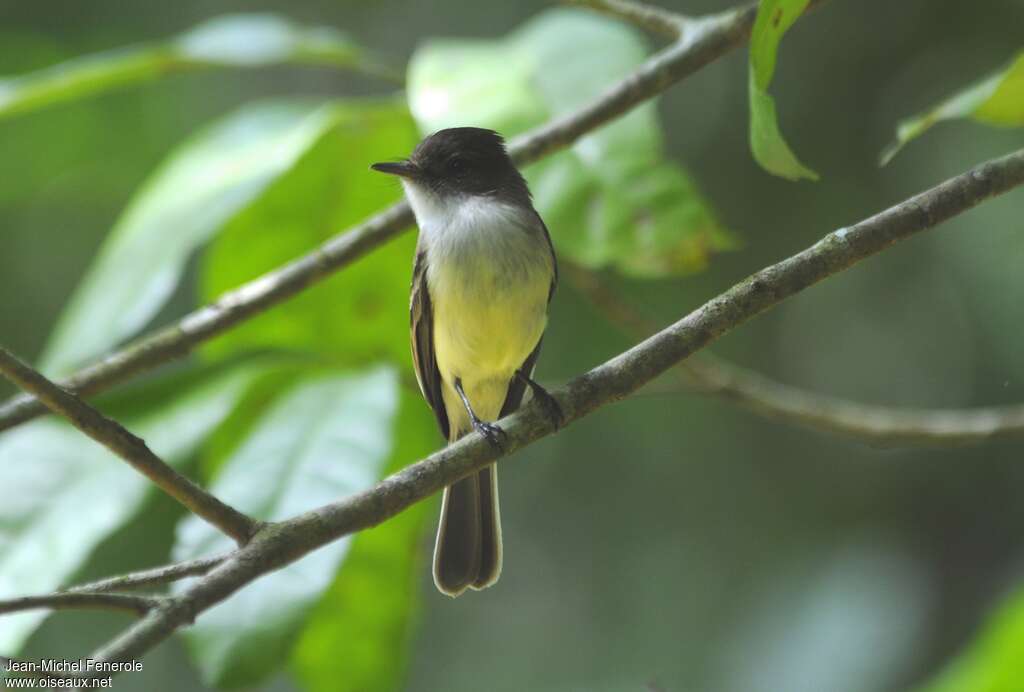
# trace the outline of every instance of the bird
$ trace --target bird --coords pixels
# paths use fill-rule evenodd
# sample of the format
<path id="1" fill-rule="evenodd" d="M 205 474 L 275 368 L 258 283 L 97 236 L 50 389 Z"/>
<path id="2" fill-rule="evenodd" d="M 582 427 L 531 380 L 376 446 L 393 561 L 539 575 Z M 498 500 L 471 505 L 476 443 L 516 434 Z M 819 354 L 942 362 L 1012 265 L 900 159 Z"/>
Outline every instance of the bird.
<path id="1" fill-rule="evenodd" d="M 424 138 L 406 159 L 372 164 L 371 169 L 399 177 L 419 228 L 410 292 L 410 335 L 413 363 L 419 387 L 449 444 L 476 430 L 499 450 L 506 433 L 494 422 L 520 408 L 527 387 L 557 428 L 563 417 L 557 401 L 532 378 L 547 323 L 547 312 L 558 282 L 557 259 L 548 229 L 534 206 L 527 182 L 511 160 L 502 136 L 493 130 L 475 127 L 457 127 L 440 130 Z M 432 565 L 434 583 L 440 592 L 454 598 L 469 589 L 480 590 L 496 583 L 502 570 L 503 554 L 496 465 L 492 463 L 444 489 Z"/>

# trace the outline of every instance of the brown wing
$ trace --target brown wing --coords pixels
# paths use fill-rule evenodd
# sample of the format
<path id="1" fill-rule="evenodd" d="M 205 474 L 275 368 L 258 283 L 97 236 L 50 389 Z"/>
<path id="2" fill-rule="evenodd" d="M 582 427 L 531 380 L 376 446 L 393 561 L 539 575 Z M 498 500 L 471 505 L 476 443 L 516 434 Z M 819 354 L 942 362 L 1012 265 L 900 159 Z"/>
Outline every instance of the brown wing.
<path id="1" fill-rule="evenodd" d="M 425 250 L 418 247 L 414 265 L 411 287 L 410 314 L 411 346 L 415 371 L 422 394 L 433 410 L 444 438 L 449 440 L 449 423 L 443 399 L 441 380 L 435 357 L 433 343 L 433 319 L 431 301 L 427 284 L 427 266 Z"/>
<path id="2" fill-rule="evenodd" d="M 526 382 L 514 376 L 510 383 L 508 391 L 499 416 L 503 417 L 517 410 L 521 403 L 526 387 Z M 550 302 L 557 286 L 558 278 L 557 260 L 548 230 L 540 215 L 536 213 L 536 219 L 543 233 L 551 253 L 553 272 L 551 284 L 549 290 L 548 302 Z M 526 359 L 520 369 L 526 375 L 532 377 L 532 373 L 539 355 L 543 339 L 543 334 L 534 349 Z"/>
<path id="3" fill-rule="evenodd" d="M 552 280 L 549 291 L 548 301 L 550 304 L 558 282 L 558 269 L 557 260 L 550 235 L 546 225 L 540 215 L 534 212 L 550 251 L 551 255 L 553 271 Z M 527 360 L 533 359 L 536 360 L 537 350 L 541 344 L 539 342 L 537 348 Z"/>
<path id="4" fill-rule="evenodd" d="M 518 409 L 521 403 L 526 387 L 526 383 L 521 379 L 514 376 L 510 382 L 508 391 L 499 416 L 501 418 L 512 413 Z M 539 355 L 543 337 L 538 342 L 534 349 L 524 362 L 520 369 L 527 375 L 532 377 L 532 371 Z"/>

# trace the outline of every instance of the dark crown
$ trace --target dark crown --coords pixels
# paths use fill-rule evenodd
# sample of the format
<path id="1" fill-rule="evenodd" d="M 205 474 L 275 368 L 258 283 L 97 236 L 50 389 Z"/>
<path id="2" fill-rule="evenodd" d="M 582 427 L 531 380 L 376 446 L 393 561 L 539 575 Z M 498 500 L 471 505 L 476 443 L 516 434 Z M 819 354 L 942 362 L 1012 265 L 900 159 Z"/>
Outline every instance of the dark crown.
<path id="1" fill-rule="evenodd" d="M 427 137 L 416 147 L 409 160 L 419 168 L 423 181 L 439 192 L 454 192 L 503 195 L 529 203 L 530 195 L 525 182 L 508 155 L 503 137 L 493 130 L 471 127 L 461 127 L 440 130 Z"/>

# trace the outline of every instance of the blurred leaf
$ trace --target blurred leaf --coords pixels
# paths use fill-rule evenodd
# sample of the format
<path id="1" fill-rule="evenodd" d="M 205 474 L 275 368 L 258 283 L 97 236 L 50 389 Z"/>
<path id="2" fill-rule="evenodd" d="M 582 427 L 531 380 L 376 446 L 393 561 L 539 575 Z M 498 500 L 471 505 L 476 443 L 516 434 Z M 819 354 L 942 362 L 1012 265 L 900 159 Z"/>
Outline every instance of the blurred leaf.
<path id="1" fill-rule="evenodd" d="M 345 557 L 346 540 L 305 559 L 283 577 L 271 576 L 265 589 L 293 591 L 271 580 L 301 581 L 308 588 L 282 607 L 270 632 L 242 631 L 236 641 L 219 641 L 213 660 L 199 662 L 206 678 L 228 686 L 255 681 L 277 669 L 297 639 L 293 661 L 297 673 L 313 689 L 382 689 L 384 680 L 398 680 L 415 592 L 413 566 L 423 515 L 420 507 L 357 537 L 350 554 Z M 417 131 L 403 103 L 395 102 L 352 102 L 337 105 L 337 124 L 255 204 L 230 222 L 203 254 L 201 294 L 210 299 L 315 247 L 345 227 L 359 221 L 399 196 L 395 182 L 367 172 L 368 163 L 406 155 L 417 142 Z M 386 357 L 408 368 L 408 285 L 415 236 L 408 235 L 381 248 L 282 306 L 271 310 L 204 346 L 203 354 L 217 358 L 254 349 L 290 349 L 325 356 L 333 363 L 360 364 Z M 239 457 L 262 435 L 273 416 L 296 415 L 273 397 L 291 384 L 285 372 L 259 382 L 216 436 L 203 464 L 209 469 L 253 468 Z M 388 464 L 393 468 L 421 456 L 439 442 L 432 418 L 422 402 L 404 397 L 394 430 L 386 428 L 381 434 L 399 444 Z M 331 496 L 318 499 L 302 488 L 296 490 L 311 507 L 352 492 L 355 488 L 325 488 Z M 265 590 L 240 597 L 238 608 L 265 608 Z M 311 404 L 338 428 L 345 429 L 342 413 L 320 403 Z M 340 452 L 308 463 L 345 464 Z M 217 617 L 224 627 L 239 615 L 232 611 Z M 206 639 L 192 643 L 195 650 L 211 648 Z M 286 428 L 294 424 L 290 417 L 280 424 Z"/>
<path id="2" fill-rule="evenodd" d="M 43 357 L 43 368 L 56 375 L 65 373 L 130 336 L 147 323 L 169 297 L 180 280 L 186 262 L 192 252 L 232 218 L 266 191 L 273 181 L 286 174 L 336 122 L 336 110 L 318 103 L 275 102 L 245 107 L 187 142 L 142 188 L 121 218 L 60 318 Z"/>
<path id="3" fill-rule="evenodd" d="M 51 591 L 66 583 L 103 539 L 120 528 L 135 515 L 154 486 L 117 457 L 69 425 L 53 418 L 44 418 L 7 432 L 0 440 L 0 466 L 4 471 L 4 489 L 16 488 L 18 492 L 5 492 L 0 509 L 0 598 Z M 260 370 L 256 365 L 232 369 L 197 386 L 190 382 L 166 402 L 147 409 L 135 407 L 135 415 L 121 419 L 129 429 L 145 438 L 152 449 L 171 465 L 179 466 L 192 455 L 204 438 L 227 416 L 252 377 Z M 0 618 L 0 652 L 14 654 L 47 615 L 39 611 Z"/>
<path id="4" fill-rule="evenodd" d="M 208 439 L 204 445 L 198 472 L 204 483 L 209 483 L 243 443 L 258 427 L 265 414 L 281 395 L 303 378 L 315 376 L 329 370 L 322 361 L 302 356 L 289 356 L 274 358 L 274 368 L 268 368 L 258 377 L 254 379 L 229 416 Z M 214 364 L 226 362 L 218 359 Z"/>
<path id="5" fill-rule="evenodd" d="M 120 140 L 110 129 L 101 112 L 94 103 L 81 103 L 69 108 L 51 111 L 36 118 L 3 124 L 0 128 L 0 149 L 3 153 L 0 163 L 0 207 L 10 205 L 21 208 L 53 186 L 55 181 L 72 173 L 69 165 L 78 156 L 87 161 L 100 161 L 112 146 L 117 146 Z M 30 69 L 42 64 L 50 64 L 64 57 L 62 44 L 52 38 L 15 30 L 4 25 L 0 30 L 0 64 L 11 70 Z M 69 191 L 70 200 L 64 202 L 88 207 L 98 205 L 95 188 L 85 192 L 76 187 Z M 103 185 L 108 171 L 100 166 L 92 166 L 90 182 Z"/>
<path id="6" fill-rule="evenodd" d="M 716 647 L 720 681 L 706 687 L 719 690 L 756 690 L 794 692 L 876 692 L 893 689 L 894 678 L 901 677 L 926 631 L 928 572 L 895 546 L 889 546 L 881 535 L 847 540 L 822 555 L 809 550 L 758 585 L 737 604 L 738 619 L 731 625 L 731 638 Z"/>
<path id="7" fill-rule="evenodd" d="M 398 516 L 355 537 L 351 552 L 333 584 L 310 615 L 306 626 L 292 654 L 292 667 L 306 692 L 350 692 L 394 690 L 400 688 L 410 651 L 410 638 L 417 608 L 422 565 L 421 543 L 424 520 L 433 509 L 430 503 L 418 503 Z M 395 437 L 397 443 L 387 473 L 398 470 L 413 460 L 422 458 L 442 442 L 434 420 L 417 393 L 410 388 L 403 390 Z"/>
<path id="8" fill-rule="evenodd" d="M 331 107 L 332 124 L 286 175 L 281 177 L 256 203 L 232 220 L 204 253 L 201 276 L 201 295 L 207 301 L 312 249 L 350 225 L 355 224 L 395 200 L 401 192 L 396 182 L 367 170 L 370 163 L 407 154 L 417 141 L 415 127 L 403 103 L 396 101 L 335 102 Z M 415 236 L 407 235 L 382 247 L 294 298 L 254 318 L 205 345 L 204 354 L 218 356 L 260 348 L 283 348 L 322 354 L 348 365 L 376 362 L 383 357 L 408 366 L 408 290 Z"/>
<path id="9" fill-rule="evenodd" d="M 775 70 L 778 45 L 783 35 L 804 11 L 810 0 L 761 0 L 751 37 L 750 52 L 749 94 L 750 102 L 750 138 L 752 153 L 755 159 L 768 172 L 793 181 L 803 178 L 818 180 L 817 173 L 803 165 L 796 157 L 784 139 L 779 129 L 774 100 L 767 92 Z"/>
<path id="10" fill-rule="evenodd" d="M 0 80 L 0 119 L 58 103 L 80 99 L 117 88 L 158 78 L 174 72 L 216 68 L 249 68 L 280 64 L 322 65 L 362 70 L 387 76 L 387 71 L 365 57 L 365 51 L 344 34 L 330 27 L 303 27 L 274 14 L 233 14 L 211 19 L 170 40 L 79 57 L 53 66 L 20 76 Z"/>
<path id="11" fill-rule="evenodd" d="M 999 607 L 973 643 L 955 659 L 952 665 L 931 682 L 919 688 L 919 692 L 1019 692 L 1024 678 L 1024 591 L 1019 591 Z"/>
<path id="12" fill-rule="evenodd" d="M 348 36 L 330 27 L 302 27 L 282 17 L 271 14 L 236 14 L 213 18 L 180 35 L 172 44 L 184 61 L 216 66 L 253 67 L 293 61 L 347 67 L 358 66 L 362 49 Z"/>
<path id="13" fill-rule="evenodd" d="M 225 463 L 213 486 L 213 493 L 262 520 L 280 520 L 365 489 L 379 478 L 390 455 L 398 402 L 398 379 L 390 370 L 378 369 L 366 374 L 320 376 L 301 383 L 271 406 L 250 436 Z M 296 563 L 264 577 L 206 613 L 185 634 L 190 652 L 208 685 L 235 686 L 254 683 L 282 666 L 312 607 L 330 585 L 350 546 L 348 537 L 316 551 Z M 179 528 L 175 559 L 187 559 L 231 549 L 230 540 L 195 517 L 189 517 Z"/>
<path id="14" fill-rule="evenodd" d="M 951 119 L 968 118 L 987 124 L 1012 127 L 1024 125 L 1024 52 L 1022 50 L 1008 66 L 996 73 L 963 89 L 944 101 L 920 115 L 901 121 L 898 126 L 896 140 L 883 151 L 879 165 L 885 165 L 911 140 L 921 135 L 938 122 Z"/>
<path id="15" fill-rule="evenodd" d="M 558 250 L 575 261 L 592 267 L 611 266 L 637 276 L 663 276 L 703 268 L 711 251 L 730 248 L 733 242 L 719 225 L 682 168 L 664 159 L 662 138 L 653 103 L 647 103 L 580 139 L 569 149 L 526 169 L 527 177 Z M 639 34 L 632 28 L 606 18 L 578 11 L 557 9 L 547 11 L 501 40 L 445 40 L 428 42 L 414 54 L 409 71 L 409 102 L 422 132 L 458 125 L 475 125 L 497 129 L 508 137 L 568 112 L 598 97 L 610 84 L 630 73 L 648 53 Z"/>

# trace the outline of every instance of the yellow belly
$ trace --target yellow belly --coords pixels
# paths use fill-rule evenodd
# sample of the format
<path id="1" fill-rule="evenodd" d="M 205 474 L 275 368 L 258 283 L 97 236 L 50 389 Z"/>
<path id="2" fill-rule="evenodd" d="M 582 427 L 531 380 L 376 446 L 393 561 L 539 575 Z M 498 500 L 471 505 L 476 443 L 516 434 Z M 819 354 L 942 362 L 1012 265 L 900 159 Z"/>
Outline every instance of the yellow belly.
<path id="1" fill-rule="evenodd" d="M 546 312 L 551 273 L 545 263 L 537 263 L 536 269 L 512 278 L 502 272 L 501 268 L 478 264 L 472 267 L 451 268 L 439 267 L 431 279 L 431 296 L 433 308 L 433 336 L 436 361 L 442 378 L 444 399 L 452 428 L 464 432 L 469 429 L 469 419 L 454 389 L 455 378 L 459 378 L 475 412 L 482 420 L 497 420 L 504 401 L 510 380 L 539 342 L 546 324 Z"/>

